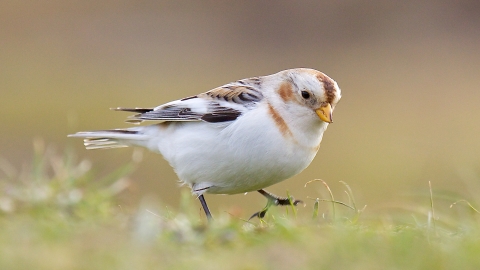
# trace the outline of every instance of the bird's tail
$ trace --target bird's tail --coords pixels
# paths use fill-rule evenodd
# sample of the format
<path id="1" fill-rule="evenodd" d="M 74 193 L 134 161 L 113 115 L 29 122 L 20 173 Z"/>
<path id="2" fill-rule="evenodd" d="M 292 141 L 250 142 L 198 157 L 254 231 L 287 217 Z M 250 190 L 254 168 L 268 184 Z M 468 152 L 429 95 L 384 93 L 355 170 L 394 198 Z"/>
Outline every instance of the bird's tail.
<path id="1" fill-rule="evenodd" d="M 133 127 L 135 128 L 119 129 L 108 130 L 90 131 L 80 132 L 73 134 L 68 135 L 68 137 L 79 137 L 84 138 L 84 144 L 87 149 L 105 149 L 127 147 L 133 145 L 143 145 L 143 142 L 150 137 L 142 132 L 144 127 Z"/>

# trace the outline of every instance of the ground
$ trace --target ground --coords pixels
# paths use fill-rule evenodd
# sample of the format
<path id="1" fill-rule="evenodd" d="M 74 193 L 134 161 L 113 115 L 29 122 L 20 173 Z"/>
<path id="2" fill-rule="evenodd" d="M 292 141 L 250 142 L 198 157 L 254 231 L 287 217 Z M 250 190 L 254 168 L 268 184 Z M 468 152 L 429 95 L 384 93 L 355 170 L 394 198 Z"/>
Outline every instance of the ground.
<path id="1" fill-rule="evenodd" d="M 460 201 L 453 205 L 448 201 L 453 197 L 430 188 L 431 194 L 423 194 L 419 200 L 393 207 L 364 206 L 355 201 L 349 186 L 344 182 L 347 201 L 339 202 L 327 191 L 327 197 L 309 201 L 306 207 L 272 207 L 263 220 L 255 219 L 248 221 L 231 213 L 214 211 L 215 218 L 211 223 L 206 220 L 197 203 L 188 192 L 182 193 L 180 210 L 173 210 L 158 203 L 146 203 L 137 209 L 124 209 L 117 196 L 128 186 L 127 174 L 133 169 L 130 163 L 106 176 L 95 175 L 87 161 L 76 162 L 72 155 L 55 155 L 37 152 L 31 167 L 22 172 L 4 169 L 0 184 L 3 190 L 0 200 L 0 269 L 300 269 L 480 269 L 480 215 L 475 207 L 475 201 Z M 308 185 L 318 185 L 328 189 L 327 183 L 313 182 Z"/>

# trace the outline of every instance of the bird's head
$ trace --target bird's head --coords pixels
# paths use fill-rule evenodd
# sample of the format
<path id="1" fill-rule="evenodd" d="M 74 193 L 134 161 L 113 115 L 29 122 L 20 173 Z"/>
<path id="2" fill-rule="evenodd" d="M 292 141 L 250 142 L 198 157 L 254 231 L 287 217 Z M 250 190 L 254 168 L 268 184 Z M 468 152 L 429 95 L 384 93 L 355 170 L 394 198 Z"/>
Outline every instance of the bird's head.
<path id="1" fill-rule="evenodd" d="M 278 89 L 278 93 L 281 99 L 286 103 L 297 105 L 296 107 L 309 109 L 311 113 L 315 113 L 321 121 L 328 123 L 332 123 L 333 121 L 332 115 L 336 105 L 341 98 L 341 90 L 336 82 L 325 74 L 317 70 L 304 68 L 298 68 L 296 69 L 286 70 L 284 76 L 284 81 Z"/>

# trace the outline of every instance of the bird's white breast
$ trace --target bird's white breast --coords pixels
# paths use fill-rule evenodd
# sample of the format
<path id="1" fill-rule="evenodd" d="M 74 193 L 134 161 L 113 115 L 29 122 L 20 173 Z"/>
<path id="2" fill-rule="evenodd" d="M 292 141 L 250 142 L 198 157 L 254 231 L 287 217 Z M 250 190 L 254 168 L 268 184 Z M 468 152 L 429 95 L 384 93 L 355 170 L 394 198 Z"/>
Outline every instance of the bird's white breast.
<path id="1" fill-rule="evenodd" d="M 260 104 L 257 108 L 246 113 L 228 125 L 201 122 L 173 123 L 155 129 L 158 133 L 154 144 L 148 147 L 152 150 L 159 151 L 175 170 L 182 182 L 208 187 L 207 193 L 231 194 L 240 193 L 261 189 L 284 180 L 297 174 L 308 166 L 316 154 L 324 129 L 322 125 L 317 128 L 308 131 L 316 140 L 308 144 L 298 142 L 296 137 L 289 138 L 280 132 L 274 120 L 264 116 L 268 114 L 267 104 Z"/>

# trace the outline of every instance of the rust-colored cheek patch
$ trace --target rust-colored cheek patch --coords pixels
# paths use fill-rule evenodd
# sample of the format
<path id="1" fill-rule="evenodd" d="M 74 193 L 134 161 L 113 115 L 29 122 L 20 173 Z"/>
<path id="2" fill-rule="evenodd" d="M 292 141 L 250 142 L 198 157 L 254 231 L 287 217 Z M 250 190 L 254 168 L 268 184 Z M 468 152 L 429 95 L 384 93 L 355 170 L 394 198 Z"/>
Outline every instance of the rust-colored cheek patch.
<path id="1" fill-rule="evenodd" d="M 284 120 L 273 107 L 269 104 L 269 113 L 270 115 L 273 119 L 276 125 L 284 137 L 292 137 L 293 135 L 289 128 L 287 124 Z"/>
<path id="2" fill-rule="evenodd" d="M 283 101 L 287 102 L 288 101 L 293 99 L 293 92 L 291 83 L 287 82 L 284 82 L 280 87 L 278 90 L 278 92 Z"/>

